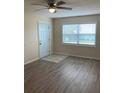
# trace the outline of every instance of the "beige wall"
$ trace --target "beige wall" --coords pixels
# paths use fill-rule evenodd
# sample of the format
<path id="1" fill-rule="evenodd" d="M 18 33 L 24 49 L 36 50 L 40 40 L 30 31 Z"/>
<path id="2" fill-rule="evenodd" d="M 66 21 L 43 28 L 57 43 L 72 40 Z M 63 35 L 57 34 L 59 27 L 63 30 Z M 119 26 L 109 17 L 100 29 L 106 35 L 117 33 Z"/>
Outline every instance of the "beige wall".
<path id="1" fill-rule="evenodd" d="M 53 46 L 54 47 L 53 50 L 54 53 L 63 54 L 67 54 L 81 56 L 95 58 L 100 59 L 100 15 L 93 15 L 91 16 L 78 17 L 64 18 L 58 18 L 53 20 L 53 35 L 54 39 Z M 62 25 L 65 24 L 72 24 L 75 23 L 97 23 L 96 39 L 96 47 L 90 47 L 82 46 L 66 45 L 62 44 Z"/>
<path id="2" fill-rule="evenodd" d="M 99 59 L 100 57 L 100 36 L 99 19 L 100 15 L 95 15 L 93 16 L 77 17 L 67 18 L 63 18 L 53 19 L 53 24 L 54 26 L 53 31 L 54 29 L 53 36 L 54 37 L 53 40 L 54 41 L 53 48 L 53 52 L 56 53 L 68 54 L 80 56 L 83 56 L 97 58 Z M 96 47 L 88 47 L 65 45 L 62 44 L 62 35 L 61 33 L 62 29 L 62 24 L 71 23 L 91 23 L 93 22 L 97 22 L 97 38 Z M 38 22 L 45 23 L 49 23 L 52 30 L 52 20 L 49 18 L 43 17 L 40 15 L 36 15 L 32 13 L 25 13 L 24 28 L 24 58 L 24 62 L 27 63 L 33 61 L 37 59 L 39 59 L 38 46 L 38 41 L 37 24 Z M 52 48 L 51 46 L 51 50 L 52 52 Z"/>
<path id="3" fill-rule="evenodd" d="M 35 60 L 39 59 L 39 55 L 38 50 L 39 49 L 38 46 L 38 39 L 37 24 L 38 22 L 47 23 L 49 23 L 52 28 L 52 20 L 49 18 L 43 17 L 40 15 L 36 15 L 32 13 L 25 13 L 25 14 L 24 18 L 25 16 L 24 23 L 24 62 L 27 63 L 28 63 Z"/>

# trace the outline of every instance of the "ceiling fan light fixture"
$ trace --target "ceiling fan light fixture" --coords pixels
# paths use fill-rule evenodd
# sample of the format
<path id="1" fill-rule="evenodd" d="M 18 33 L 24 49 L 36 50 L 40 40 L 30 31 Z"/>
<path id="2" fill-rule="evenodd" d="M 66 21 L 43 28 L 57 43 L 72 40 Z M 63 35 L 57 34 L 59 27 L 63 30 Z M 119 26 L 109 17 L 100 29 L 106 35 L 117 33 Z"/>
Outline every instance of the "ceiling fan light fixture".
<path id="1" fill-rule="evenodd" d="M 56 13 L 58 11 L 55 11 L 59 9 L 68 10 L 72 10 L 72 8 L 68 7 L 64 7 L 60 5 L 63 5 L 67 3 L 64 1 L 58 0 L 60 1 L 54 0 L 46 0 L 42 3 L 44 3 L 43 6 L 41 2 L 37 3 L 39 2 L 35 3 L 32 3 L 32 5 L 38 5 L 47 7 L 42 9 L 46 9 L 51 13 Z M 38 10 L 39 10 L 39 9 L 38 8 Z"/>
<path id="2" fill-rule="evenodd" d="M 56 2 L 55 4 L 54 2 L 54 6 L 57 6 Z"/>
<path id="3" fill-rule="evenodd" d="M 56 9 L 54 8 L 49 8 L 49 12 L 51 13 L 55 13 L 56 11 Z"/>

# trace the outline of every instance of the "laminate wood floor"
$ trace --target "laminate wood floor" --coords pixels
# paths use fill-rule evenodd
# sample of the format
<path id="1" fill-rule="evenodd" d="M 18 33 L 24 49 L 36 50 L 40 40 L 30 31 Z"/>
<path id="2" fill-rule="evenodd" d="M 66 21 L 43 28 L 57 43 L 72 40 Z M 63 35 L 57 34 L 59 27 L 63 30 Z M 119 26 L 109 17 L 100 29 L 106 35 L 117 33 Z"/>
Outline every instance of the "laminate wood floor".
<path id="1" fill-rule="evenodd" d="M 100 62 L 97 60 L 86 59 L 82 58 L 74 57 L 69 57 L 59 63 L 46 62 L 42 60 L 37 61 L 24 66 L 25 69 L 24 72 L 24 92 L 27 93 L 100 93 Z"/>

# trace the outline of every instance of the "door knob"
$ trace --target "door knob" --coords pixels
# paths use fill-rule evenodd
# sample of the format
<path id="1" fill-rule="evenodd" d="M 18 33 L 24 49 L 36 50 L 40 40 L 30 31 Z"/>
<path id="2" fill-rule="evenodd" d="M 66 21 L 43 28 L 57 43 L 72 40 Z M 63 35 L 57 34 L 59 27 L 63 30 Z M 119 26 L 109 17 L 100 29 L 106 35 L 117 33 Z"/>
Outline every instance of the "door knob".
<path id="1" fill-rule="evenodd" d="M 42 45 L 41 41 L 40 44 L 41 45 Z"/>

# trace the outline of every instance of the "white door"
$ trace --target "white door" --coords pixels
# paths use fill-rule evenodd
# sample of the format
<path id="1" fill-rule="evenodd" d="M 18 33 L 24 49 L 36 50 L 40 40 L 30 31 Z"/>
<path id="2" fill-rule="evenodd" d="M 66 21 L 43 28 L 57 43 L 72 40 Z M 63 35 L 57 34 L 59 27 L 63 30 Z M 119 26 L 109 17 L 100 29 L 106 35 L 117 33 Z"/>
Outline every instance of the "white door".
<path id="1" fill-rule="evenodd" d="M 40 52 L 39 50 L 40 58 L 42 58 L 49 55 L 50 53 L 49 54 L 50 49 L 49 44 L 50 46 L 50 39 L 49 41 L 50 36 L 49 31 L 49 25 L 47 24 L 39 23 L 38 27 L 39 31 L 39 44 Z"/>

